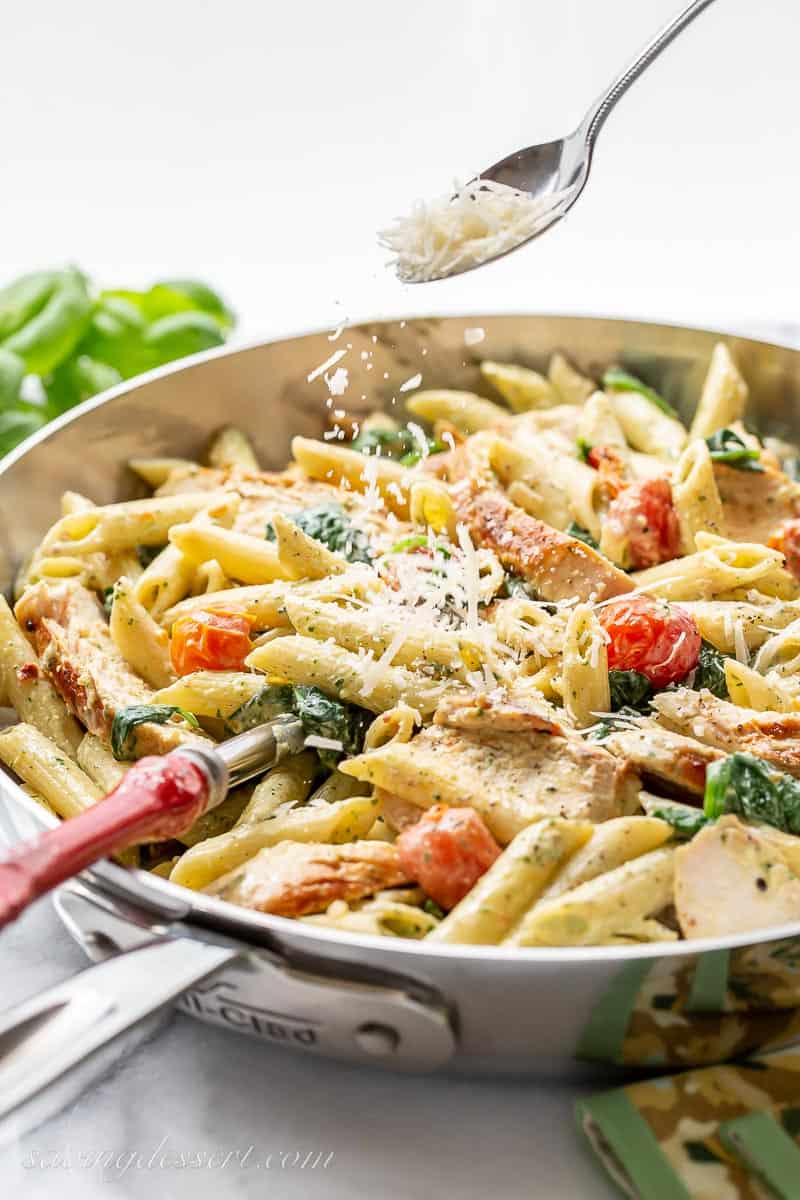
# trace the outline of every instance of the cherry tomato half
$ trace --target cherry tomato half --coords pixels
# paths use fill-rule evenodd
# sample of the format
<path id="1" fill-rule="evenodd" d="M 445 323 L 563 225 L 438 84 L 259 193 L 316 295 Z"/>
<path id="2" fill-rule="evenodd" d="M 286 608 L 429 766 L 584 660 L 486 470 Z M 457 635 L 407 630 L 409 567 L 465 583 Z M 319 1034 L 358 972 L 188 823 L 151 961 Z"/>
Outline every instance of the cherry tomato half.
<path id="1" fill-rule="evenodd" d="M 251 621 L 240 613 L 199 610 L 179 618 L 173 626 L 170 644 L 170 656 L 174 671 L 181 676 L 200 670 L 242 670 L 245 659 L 252 649 L 250 635 Z"/>
<path id="2" fill-rule="evenodd" d="M 796 579 L 800 580 L 800 519 L 794 519 L 785 523 L 778 532 L 769 539 L 768 545 L 772 548 L 778 549 L 784 554 L 787 568 Z"/>
<path id="3" fill-rule="evenodd" d="M 629 597 L 622 597 L 598 608 L 598 620 L 611 638 L 607 648 L 609 670 L 637 670 L 649 679 L 654 688 L 659 689 L 684 678 L 697 665 L 701 644 L 700 632 L 692 616 L 684 609 L 644 595 L 636 595 Z"/>
<path id="4" fill-rule="evenodd" d="M 470 807 L 453 808 L 439 803 L 426 811 L 419 821 L 405 830 L 398 838 L 396 844 L 401 865 L 409 876 L 417 881 L 424 891 L 445 910 L 450 910 L 464 897 L 500 854 L 500 849 L 479 814 Z"/>
<path id="5" fill-rule="evenodd" d="M 673 504 L 670 483 L 664 478 L 653 478 L 625 487 L 609 506 L 604 521 L 613 529 L 616 536 L 626 544 L 629 562 L 625 564 L 633 569 L 644 569 L 677 557 L 680 551 L 680 532 L 678 518 Z"/>

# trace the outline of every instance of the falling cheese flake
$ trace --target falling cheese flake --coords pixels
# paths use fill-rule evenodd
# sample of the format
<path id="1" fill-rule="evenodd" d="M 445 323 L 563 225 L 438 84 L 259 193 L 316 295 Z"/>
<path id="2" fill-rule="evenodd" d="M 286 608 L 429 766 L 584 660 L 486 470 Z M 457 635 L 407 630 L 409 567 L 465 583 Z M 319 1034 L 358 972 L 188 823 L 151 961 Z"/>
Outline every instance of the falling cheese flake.
<path id="1" fill-rule="evenodd" d="M 330 394 L 337 397 L 343 395 L 347 388 L 349 383 L 349 376 L 347 368 L 341 367 L 337 367 L 335 371 L 329 375 L 325 373 L 324 378 L 329 390 Z"/>
<path id="2" fill-rule="evenodd" d="M 307 382 L 312 382 L 332 368 L 336 366 L 346 354 L 347 350 L 343 348 L 336 351 L 322 364 L 307 375 Z"/>
<path id="3" fill-rule="evenodd" d="M 417 373 L 402 383 L 399 388 L 400 393 L 404 393 L 419 387 L 422 381 L 422 377 L 421 373 Z"/>
<path id="4" fill-rule="evenodd" d="M 409 217 L 396 219 L 393 225 L 379 234 L 379 243 L 397 256 L 390 262 L 401 281 L 421 282 L 453 275 L 502 255 L 529 239 L 564 214 L 574 189 L 567 188 L 540 198 L 490 180 L 474 180 L 465 186 L 454 184 L 454 193 L 444 195 L 430 202 L 418 201 Z"/>
<path id="5" fill-rule="evenodd" d="M 484 327 L 471 327 L 464 330 L 463 338 L 465 346 L 473 346 L 482 342 L 486 336 Z"/>

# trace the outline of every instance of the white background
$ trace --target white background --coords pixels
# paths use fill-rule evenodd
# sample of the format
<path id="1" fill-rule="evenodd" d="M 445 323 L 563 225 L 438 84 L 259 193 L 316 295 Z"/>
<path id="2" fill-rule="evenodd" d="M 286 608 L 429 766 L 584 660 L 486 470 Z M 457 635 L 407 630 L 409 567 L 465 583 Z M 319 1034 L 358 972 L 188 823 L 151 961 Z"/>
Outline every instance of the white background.
<path id="1" fill-rule="evenodd" d="M 419 196 L 434 194 L 521 146 L 567 133 L 612 74 L 674 10 L 676 0 L 408 0 L 401 6 L 372 1 L 140 0 L 125 5 L 101 0 L 3 5 L 0 198 L 2 275 L 73 260 L 107 285 L 145 284 L 160 275 L 193 274 L 218 284 L 241 314 L 240 335 L 248 338 L 383 313 L 512 310 L 583 312 L 651 316 L 746 330 L 798 320 L 798 12 L 796 0 L 718 0 L 624 99 L 602 133 L 589 186 L 569 218 L 536 244 L 483 271 L 425 287 L 402 288 L 385 269 L 374 231 Z M 572 1089 L 546 1085 L 399 1080 L 289 1056 L 182 1020 L 74 1109 L 6 1153 L 0 1179 L 24 1196 L 139 1197 L 392 1197 L 603 1197 L 613 1194 L 572 1131 Z M 34 1152 L 152 1151 L 166 1134 L 175 1150 L 333 1148 L 336 1162 L 324 1175 L 174 1172 L 111 1172 L 23 1168 Z M 45 901 L 0 942 L 1 1003 L 19 998 L 74 970 L 80 961 Z"/>

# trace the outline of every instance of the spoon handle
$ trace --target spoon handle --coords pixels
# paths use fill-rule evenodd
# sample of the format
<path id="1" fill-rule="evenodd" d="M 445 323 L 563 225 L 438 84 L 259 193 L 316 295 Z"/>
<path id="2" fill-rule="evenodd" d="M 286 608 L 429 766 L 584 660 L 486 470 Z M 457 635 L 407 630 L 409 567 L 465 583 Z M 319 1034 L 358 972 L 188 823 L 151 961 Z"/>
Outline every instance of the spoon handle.
<path id="1" fill-rule="evenodd" d="M 582 123 L 581 128 L 586 145 L 591 148 L 608 115 L 622 96 L 632 84 L 661 53 L 713 0 L 694 0 L 679 12 L 647 43 L 639 54 L 620 74 L 592 105 Z"/>

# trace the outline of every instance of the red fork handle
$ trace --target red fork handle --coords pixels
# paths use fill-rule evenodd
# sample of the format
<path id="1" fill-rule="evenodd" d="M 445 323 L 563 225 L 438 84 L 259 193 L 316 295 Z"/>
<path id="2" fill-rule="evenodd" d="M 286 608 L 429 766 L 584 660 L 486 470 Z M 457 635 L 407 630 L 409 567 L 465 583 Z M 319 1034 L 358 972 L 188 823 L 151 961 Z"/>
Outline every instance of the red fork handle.
<path id="1" fill-rule="evenodd" d="M 111 793 L 91 808 L 31 841 L 15 846 L 10 855 L 0 861 L 0 928 L 16 918 L 31 902 L 100 859 L 116 853 L 142 840 L 165 840 L 185 832 L 206 809 L 210 795 L 209 777 L 196 759 L 176 751 L 163 757 L 150 757 L 139 760 Z"/>

